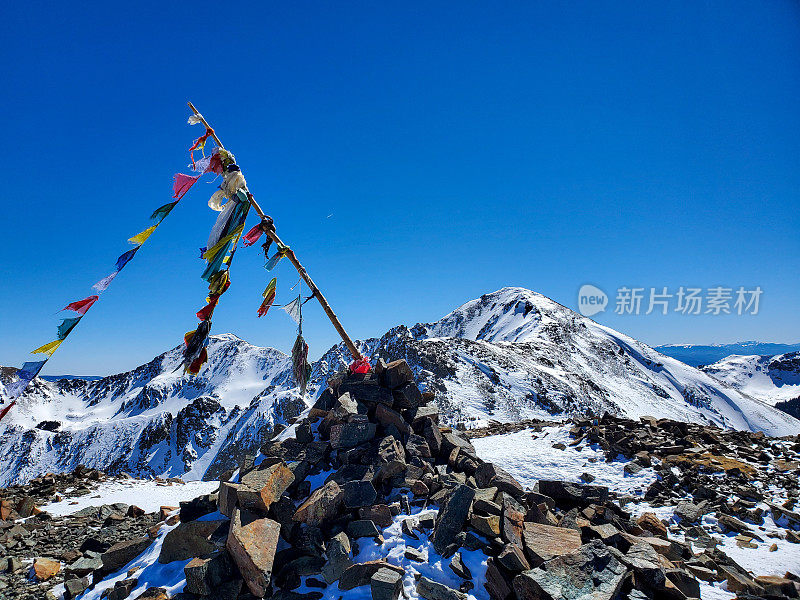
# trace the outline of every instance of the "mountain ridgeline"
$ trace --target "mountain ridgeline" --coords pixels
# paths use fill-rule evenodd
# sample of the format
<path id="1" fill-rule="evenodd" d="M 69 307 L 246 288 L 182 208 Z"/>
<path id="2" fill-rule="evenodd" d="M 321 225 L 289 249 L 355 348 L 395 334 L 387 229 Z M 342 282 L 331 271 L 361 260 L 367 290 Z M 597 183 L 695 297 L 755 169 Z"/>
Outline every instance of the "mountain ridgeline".
<path id="1" fill-rule="evenodd" d="M 464 304 L 435 323 L 397 326 L 378 338 L 357 342 L 361 352 L 375 360 L 407 359 L 420 386 L 435 392 L 443 420 L 477 426 L 491 419 L 499 421 L 608 413 L 634 418 L 646 415 L 782 435 L 800 433 L 799 420 L 700 371 L 578 314 L 537 293 L 521 288 L 505 288 Z M 181 359 L 178 347 L 127 373 L 96 379 L 35 380 L 0 426 L 0 485 L 24 482 L 44 472 L 67 472 L 79 464 L 112 472 L 124 471 L 137 475 L 180 475 L 187 479 L 210 479 L 234 465 L 242 451 L 256 451 L 277 427 L 302 413 L 335 373 L 345 369 L 351 359 L 343 343 L 333 347 L 313 364 L 312 379 L 304 399 L 293 386 L 291 359 L 276 349 L 255 347 L 231 334 L 211 336 L 208 362 L 194 379 L 173 372 Z M 0 395 L 13 376 L 11 368 L 0 371 Z"/>

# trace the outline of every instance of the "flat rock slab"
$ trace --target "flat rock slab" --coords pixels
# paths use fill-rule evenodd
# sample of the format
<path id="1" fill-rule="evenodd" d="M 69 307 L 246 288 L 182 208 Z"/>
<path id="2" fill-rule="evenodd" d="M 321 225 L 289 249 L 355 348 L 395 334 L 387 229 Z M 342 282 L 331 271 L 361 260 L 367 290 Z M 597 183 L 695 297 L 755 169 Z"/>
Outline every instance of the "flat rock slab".
<path id="1" fill-rule="evenodd" d="M 467 595 L 423 576 L 418 580 L 416 590 L 419 595 L 427 600 L 467 600 Z"/>
<path id="2" fill-rule="evenodd" d="M 339 589 L 346 591 L 364 585 L 370 584 L 373 575 L 383 568 L 389 569 L 401 575 L 404 575 L 404 570 L 400 567 L 391 564 L 382 560 L 377 560 L 360 563 L 356 563 L 347 568 L 341 576 L 338 585 Z"/>
<path id="3" fill-rule="evenodd" d="M 536 566 L 553 558 L 574 552 L 582 546 L 580 533 L 576 530 L 564 527 L 557 527 L 535 523 L 525 522 L 523 528 L 523 537 L 525 553 L 532 566 Z"/>
<path id="4" fill-rule="evenodd" d="M 61 564 L 59 561 L 46 558 L 37 558 L 33 564 L 33 570 L 36 577 L 39 581 L 46 581 L 50 579 L 60 572 L 61 568 Z"/>
<path id="5" fill-rule="evenodd" d="M 100 556 L 103 564 L 103 572 L 110 573 L 120 569 L 148 548 L 152 542 L 151 538 L 145 537 L 119 542 L 111 547 Z"/>

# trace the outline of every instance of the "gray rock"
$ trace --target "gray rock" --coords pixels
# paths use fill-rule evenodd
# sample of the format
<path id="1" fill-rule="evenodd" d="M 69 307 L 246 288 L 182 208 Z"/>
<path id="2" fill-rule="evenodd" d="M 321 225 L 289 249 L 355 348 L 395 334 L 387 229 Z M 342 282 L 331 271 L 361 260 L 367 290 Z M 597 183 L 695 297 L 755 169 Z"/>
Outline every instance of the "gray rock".
<path id="1" fill-rule="evenodd" d="M 436 519 L 432 540 L 434 548 L 438 554 L 444 553 L 448 546 L 454 542 L 458 533 L 461 532 L 468 515 L 475 493 L 473 489 L 465 485 L 459 485 L 450 495 L 445 506 L 440 510 Z"/>
<path id="2" fill-rule="evenodd" d="M 376 425 L 373 423 L 364 423 L 348 422 L 331 426 L 330 439 L 331 446 L 335 449 L 348 448 L 352 448 L 373 439 L 376 433 Z"/>
<path id="3" fill-rule="evenodd" d="M 193 558 L 184 568 L 186 583 L 185 591 L 200 595 L 210 595 L 223 583 L 234 578 L 238 573 L 227 551 L 219 551 L 207 558 Z"/>
<path id="4" fill-rule="evenodd" d="M 344 484 L 343 489 L 344 494 L 343 499 L 345 506 L 349 509 L 360 508 L 373 505 L 377 497 L 377 493 L 373 484 L 369 481 L 349 481 Z"/>
<path id="5" fill-rule="evenodd" d="M 187 523 L 182 523 L 167 533 L 163 541 L 158 561 L 163 564 L 181 560 L 185 560 L 200 556 L 206 556 L 210 554 L 216 549 L 216 545 L 210 540 L 211 535 L 220 527 L 228 523 L 226 521 L 191 521 Z"/>
<path id="6" fill-rule="evenodd" d="M 609 492 L 608 488 L 604 486 L 580 484 L 562 481 L 546 480 L 539 480 L 539 492 L 554 499 L 558 503 L 560 501 L 569 505 L 579 505 L 581 506 L 592 503 L 603 504 L 608 498 Z"/>
<path id="7" fill-rule="evenodd" d="M 435 582 L 428 578 L 423 576 L 418 580 L 416 590 L 419 595 L 427 600 L 467 600 L 467 595 L 442 584 Z"/>
<path id="8" fill-rule="evenodd" d="M 408 364 L 404 359 L 400 359 L 387 364 L 381 375 L 381 378 L 385 386 L 391 389 L 398 388 L 408 382 L 413 382 L 413 373 Z"/>
<path id="9" fill-rule="evenodd" d="M 576 552 L 557 557 L 536 568 L 526 571 L 514 578 L 513 588 L 519 600 L 612 600 L 619 592 L 627 572 L 626 567 L 612 555 L 602 542 L 596 540 L 583 546 Z"/>
<path id="10" fill-rule="evenodd" d="M 111 573 L 123 567 L 149 547 L 152 542 L 148 536 L 136 539 L 120 542 L 110 547 L 107 551 L 102 554 L 101 558 L 103 566 L 101 570 L 105 573 Z"/>
<path id="11" fill-rule="evenodd" d="M 327 583 L 331 584 L 338 580 L 346 569 L 352 565 L 350 557 L 351 548 L 350 541 L 345 533 L 341 532 L 328 541 L 326 547 L 326 551 L 328 560 L 322 570 L 322 575 Z"/>
<path id="12" fill-rule="evenodd" d="M 348 523 L 347 528 L 347 534 L 352 539 L 357 539 L 366 537 L 379 538 L 381 535 L 374 522 L 370 520 L 353 520 Z"/>
<path id="13" fill-rule="evenodd" d="M 402 590 L 402 575 L 393 570 L 385 568 L 381 568 L 373 574 L 370 581 L 371 588 L 371 592 L 373 600 L 398 600 Z"/>

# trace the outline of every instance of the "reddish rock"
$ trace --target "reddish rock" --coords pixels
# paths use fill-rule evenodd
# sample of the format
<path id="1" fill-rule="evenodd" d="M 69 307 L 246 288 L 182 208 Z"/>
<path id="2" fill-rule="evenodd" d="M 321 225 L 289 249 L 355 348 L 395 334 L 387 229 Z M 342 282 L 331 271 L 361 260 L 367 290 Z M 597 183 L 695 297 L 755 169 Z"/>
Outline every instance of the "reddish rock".
<path id="1" fill-rule="evenodd" d="M 231 521 L 230 530 L 226 544 L 227 549 L 240 571 L 244 580 L 252 594 L 259 598 L 264 596 L 271 578 L 274 559 L 280 532 L 280 524 L 268 518 L 261 518 L 237 508 Z"/>
<path id="2" fill-rule="evenodd" d="M 277 500 L 294 481 L 294 475 L 285 463 L 281 462 L 264 469 L 254 470 L 250 472 L 241 479 L 241 484 L 237 491 L 239 505 L 244 509 L 255 511 L 266 512 L 272 503 Z"/>
<path id="3" fill-rule="evenodd" d="M 343 491 L 337 483 L 331 480 L 322 487 L 314 491 L 305 502 L 300 505 L 295 512 L 293 520 L 298 522 L 302 522 L 312 526 L 318 526 L 326 519 L 334 517 L 338 512 L 340 506 L 343 500 Z"/>
<path id="4" fill-rule="evenodd" d="M 544 562 L 556 557 L 572 553 L 578 550 L 582 544 L 580 533 L 576 530 L 563 527 L 556 527 L 535 523 L 525 522 L 523 529 L 523 537 L 525 553 L 533 567 L 537 566 Z"/>
<path id="5" fill-rule="evenodd" d="M 40 581 L 46 581 L 50 579 L 60 572 L 61 568 L 61 564 L 59 561 L 46 558 L 37 558 L 33 564 L 33 568 L 36 578 Z"/>

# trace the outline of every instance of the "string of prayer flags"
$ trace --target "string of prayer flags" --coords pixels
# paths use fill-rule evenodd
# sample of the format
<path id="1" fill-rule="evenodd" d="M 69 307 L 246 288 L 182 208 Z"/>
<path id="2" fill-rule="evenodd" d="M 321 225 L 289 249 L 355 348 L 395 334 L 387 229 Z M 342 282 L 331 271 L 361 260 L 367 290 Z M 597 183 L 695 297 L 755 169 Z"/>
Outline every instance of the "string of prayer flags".
<path id="1" fill-rule="evenodd" d="M 50 356 L 54 353 L 57 348 L 63 343 L 63 339 L 57 339 L 46 344 L 32 351 L 31 354 L 37 354 L 41 353 Z"/>
<path id="2" fill-rule="evenodd" d="M 224 161 L 231 156 L 228 152 L 221 156 L 218 149 L 195 165 L 201 171 L 198 175 L 175 174 L 173 184 L 173 201 L 158 208 L 151 214 L 150 219 L 158 222 L 128 240 L 136 246 L 119 256 L 115 265 L 115 270 L 92 286 L 98 292 L 105 291 L 118 274 L 134 257 L 141 246 L 145 243 L 160 224 L 170 213 L 180 200 L 204 173 L 211 172 L 222 175 Z M 81 316 L 63 319 L 57 329 L 57 339 L 37 348 L 33 353 L 51 356 L 73 330 L 92 305 L 100 298 L 97 294 L 71 303 L 62 310 L 71 310 Z M 13 401 L 0 414 L 1 420 L 16 402 L 16 398 L 23 393 L 28 384 L 36 377 L 48 359 L 40 361 L 27 362 L 18 370 L 16 379 L 6 386 L 6 396 Z M 212 296 L 208 298 L 211 306 L 203 310 L 210 316 L 218 298 Z M 187 367 L 197 366 L 199 354 Z M 226 280 L 219 289 L 225 290 L 230 283 Z M 202 144 L 194 144 L 199 147 L 204 146 L 204 139 Z M 219 262 L 224 264 L 224 255 Z M 211 324 L 205 319 L 208 324 L 209 329 Z"/>
<path id="3" fill-rule="evenodd" d="M 273 304 L 276 296 L 276 278 L 272 278 L 262 295 L 264 299 L 257 312 L 257 316 L 261 317 L 266 315 Z"/>
<path id="4" fill-rule="evenodd" d="M 280 308 L 283 310 L 299 325 L 301 324 L 301 298 L 299 294 L 296 299 Z"/>
<path id="5" fill-rule="evenodd" d="M 293 373 L 296 384 L 300 389 L 301 395 L 305 394 L 307 386 L 311 373 L 311 367 L 307 360 L 308 356 L 309 346 L 305 341 L 301 333 L 299 333 L 292 350 L 292 355 Z"/>
<path id="6" fill-rule="evenodd" d="M 76 312 L 81 315 L 85 315 L 85 314 L 93 305 L 100 297 L 96 295 L 93 295 L 86 298 L 71 303 L 64 307 L 62 311 L 66 310 L 70 310 Z"/>

